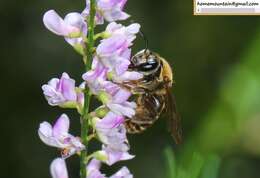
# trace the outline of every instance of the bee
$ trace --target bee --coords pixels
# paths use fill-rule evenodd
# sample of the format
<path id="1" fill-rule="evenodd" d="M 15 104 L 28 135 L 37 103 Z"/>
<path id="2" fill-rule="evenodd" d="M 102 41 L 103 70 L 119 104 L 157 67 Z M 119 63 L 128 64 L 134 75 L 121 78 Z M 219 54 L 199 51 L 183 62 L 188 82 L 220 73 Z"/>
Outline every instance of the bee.
<path id="1" fill-rule="evenodd" d="M 131 81 L 124 84 L 124 88 L 125 87 L 134 95 L 137 106 L 135 116 L 131 118 L 126 119 L 125 124 L 128 133 L 132 134 L 141 133 L 154 124 L 160 117 L 164 112 L 167 113 L 169 129 L 176 143 L 178 144 L 182 142 L 182 133 L 180 116 L 177 112 L 175 99 L 172 93 L 173 77 L 173 73 L 171 68 L 168 62 L 158 54 L 149 50 L 150 49 L 145 49 L 135 54 L 131 59 L 131 63 L 129 67 L 129 71 L 135 71 L 143 74 L 143 78 L 137 81 Z"/>

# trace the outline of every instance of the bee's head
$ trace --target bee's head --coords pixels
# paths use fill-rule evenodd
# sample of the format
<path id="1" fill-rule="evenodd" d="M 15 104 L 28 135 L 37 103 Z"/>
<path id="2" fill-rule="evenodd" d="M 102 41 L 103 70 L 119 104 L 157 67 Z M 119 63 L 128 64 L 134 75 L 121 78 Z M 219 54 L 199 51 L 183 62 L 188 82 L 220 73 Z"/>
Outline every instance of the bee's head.
<path id="1" fill-rule="evenodd" d="M 131 70 L 137 71 L 145 75 L 149 75 L 154 73 L 159 69 L 160 65 L 160 57 L 155 53 L 154 53 L 147 49 L 143 50 L 134 55 L 131 60 L 131 64 L 129 67 L 130 71 Z"/>

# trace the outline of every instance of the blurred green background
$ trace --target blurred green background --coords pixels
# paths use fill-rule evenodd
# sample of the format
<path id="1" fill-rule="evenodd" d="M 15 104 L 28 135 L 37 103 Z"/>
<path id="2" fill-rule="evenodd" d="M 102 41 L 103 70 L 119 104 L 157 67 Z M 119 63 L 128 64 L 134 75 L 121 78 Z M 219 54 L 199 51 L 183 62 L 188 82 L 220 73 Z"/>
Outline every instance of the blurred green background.
<path id="1" fill-rule="evenodd" d="M 133 20 L 140 23 L 149 41 L 149 47 L 170 61 L 175 73 L 176 86 L 173 91 L 176 95 L 179 112 L 181 113 L 184 133 L 184 145 L 175 146 L 166 128 L 165 118 L 160 119 L 154 126 L 142 135 L 130 136 L 131 152 L 136 155 L 135 159 L 115 165 L 112 170 L 104 165 L 104 171 L 112 173 L 126 163 L 137 178 L 260 178 L 260 171 L 260 28 L 259 17 L 197 16 L 192 16 L 192 2 L 180 0 L 166 0 L 162 1 L 148 0 L 129 0 L 126 10 L 131 14 Z M 40 122 L 47 120 L 51 122 L 63 112 L 67 112 L 73 120 L 72 133 L 79 134 L 79 120 L 75 112 L 66 111 L 48 106 L 44 98 L 40 87 L 51 78 L 58 76 L 65 70 L 80 83 L 83 70 L 81 59 L 62 38 L 54 35 L 45 29 L 42 22 L 42 14 L 49 9 L 54 9 L 63 16 L 70 11 L 81 11 L 84 6 L 84 1 L 62 0 L 29 0 L 13 1 L 1 0 L 0 5 L 1 29 L 0 55 L 1 63 L 0 67 L 1 79 L 1 146 L 0 177 L 17 178 L 49 178 L 49 164 L 59 154 L 56 149 L 45 146 L 38 138 L 37 131 Z M 67 160 L 71 177 L 78 177 L 78 157 Z M 140 37 L 134 45 L 134 53 L 144 47 L 142 39 Z"/>

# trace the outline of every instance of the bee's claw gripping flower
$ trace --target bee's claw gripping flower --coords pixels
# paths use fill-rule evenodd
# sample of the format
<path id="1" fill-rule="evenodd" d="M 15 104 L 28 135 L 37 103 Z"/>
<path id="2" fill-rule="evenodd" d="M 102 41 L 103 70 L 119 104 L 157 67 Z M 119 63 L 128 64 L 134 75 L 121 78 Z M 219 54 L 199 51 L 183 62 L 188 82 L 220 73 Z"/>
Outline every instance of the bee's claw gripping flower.
<path id="1" fill-rule="evenodd" d="M 38 132 L 40 139 L 46 144 L 50 146 L 55 147 L 62 149 L 67 149 L 68 151 L 68 156 L 70 156 L 81 150 L 85 149 L 85 147 L 80 141 L 77 137 L 75 137 L 68 133 L 69 129 L 70 122 L 68 117 L 66 114 L 62 114 L 57 120 L 54 125 L 53 127 L 47 122 L 45 122 L 41 123 Z"/>
<path id="2" fill-rule="evenodd" d="M 43 85 L 42 88 L 44 94 L 48 102 L 51 106 L 57 106 L 70 107 L 70 104 L 72 108 L 74 103 L 75 104 L 76 104 L 77 98 L 77 94 L 75 90 L 75 81 L 69 77 L 70 76 L 66 73 L 63 73 L 61 78 L 60 79 L 56 78 L 51 79 L 48 83 L 48 84 Z"/>
<path id="3" fill-rule="evenodd" d="M 68 173 L 65 161 L 63 160 L 65 159 L 59 158 L 55 158 L 57 159 L 53 160 L 50 166 L 50 170 L 52 177 L 53 178 L 68 178 Z"/>

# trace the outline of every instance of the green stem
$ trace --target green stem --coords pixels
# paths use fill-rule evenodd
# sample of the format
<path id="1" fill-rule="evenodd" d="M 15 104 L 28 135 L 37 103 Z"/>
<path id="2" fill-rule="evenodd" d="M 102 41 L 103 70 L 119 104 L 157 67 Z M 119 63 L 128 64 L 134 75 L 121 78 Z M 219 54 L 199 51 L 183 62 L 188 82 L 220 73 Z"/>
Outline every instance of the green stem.
<path id="1" fill-rule="evenodd" d="M 90 104 L 91 96 L 90 92 L 86 91 L 85 90 L 84 96 L 85 100 L 84 101 L 83 113 L 81 119 L 81 137 L 82 141 L 86 148 L 86 149 L 81 152 L 80 159 L 80 178 L 86 178 L 87 174 L 87 172 L 86 168 L 88 160 L 87 161 L 88 149 L 88 136 L 89 124 L 89 120 L 91 116 L 89 114 L 89 108 Z M 90 12 L 89 16 L 87 20 L 88 26 L 88 34 L 87 38 L 86 51 L 84 56 L 85 66 L 86 71 L 89 71 L 91 68 L 91 63 L 93 59 L 94 38 L 95 17 L 96 11 L 96 0 L 90 0 Z"/>

